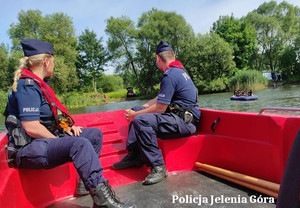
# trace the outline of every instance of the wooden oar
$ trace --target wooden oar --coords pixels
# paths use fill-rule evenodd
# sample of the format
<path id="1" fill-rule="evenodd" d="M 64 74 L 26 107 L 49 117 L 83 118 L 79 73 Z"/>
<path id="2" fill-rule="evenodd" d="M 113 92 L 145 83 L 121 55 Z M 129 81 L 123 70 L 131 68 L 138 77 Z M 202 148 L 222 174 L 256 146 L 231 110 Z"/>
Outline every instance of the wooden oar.
<path id="1" fill-rule="evenodd" d="M 208 173 L 224 179 L 240 185 L 257 191 L 276 198 L 278 197 L 278 194 L 280 185 L 275 183 L 249 176 L 232 171 L 205 164 L 198 162 L 196 162 L 195 166 Z"/>

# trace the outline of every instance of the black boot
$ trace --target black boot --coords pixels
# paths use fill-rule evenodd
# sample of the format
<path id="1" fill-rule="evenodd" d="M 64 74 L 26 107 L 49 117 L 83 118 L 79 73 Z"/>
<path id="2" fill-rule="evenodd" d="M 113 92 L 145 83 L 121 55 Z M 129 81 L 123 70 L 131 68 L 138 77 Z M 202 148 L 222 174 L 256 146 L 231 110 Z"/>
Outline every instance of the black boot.
<path id="1" fill-rule="evenodd" d="M 141 156 L 139 152 L 129 152 L 121 161 L 113 164 L 112 167 L 114 169 L 123 169 L 131 167 L 139 167 L 143 165 L 144 163 L 141 158 Z"/>
<path id="2" fill-rule="evenodd" d="M 158 183 L 168 176 L 168 171 L 166 169 L 165 165 L 160 165 L 162 166 L 156 166 L 151 168 L 151 170 L 149 174 L 145 179 L 143 184 L 145 185 L 149 185 L 153 184 Z"/>
<path id="3" fill-rule="evenodd" d="M 90 192 L 91 195 L 94 203 L 93 208 L 98 208 L 102 207 L 109 208 L 133 208 L 137 207 L 133 204 L 127 204 L 121 203 L 117 197 L 116 197 L 115 193 L 112 189 L 108 182 L 108 180 L 107 180 L 103 183 L 98 184 L 96 188 L 95 189 L 91 189 Z"/>
<path id="4" fill-rule="evenodd" d="M 80 179 L 77 184 L 75 195 L 77 197 L 83 196 L 89 194 L 89 193 L 86 189 L 82 180 Z"/>

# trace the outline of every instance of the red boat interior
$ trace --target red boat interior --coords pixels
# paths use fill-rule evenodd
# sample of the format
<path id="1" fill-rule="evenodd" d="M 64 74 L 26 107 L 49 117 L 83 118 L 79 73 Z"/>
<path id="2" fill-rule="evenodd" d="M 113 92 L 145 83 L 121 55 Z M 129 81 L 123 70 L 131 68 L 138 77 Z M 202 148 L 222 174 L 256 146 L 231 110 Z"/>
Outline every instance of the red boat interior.
<path id="1" fill-rule="evenodd" d="M 191 137 L 166 140 L 159 139 L 159 145 L 162 150 L 166 165 L 170 174 L 175 173 L 198 171 L 203 169 L 196 162 L 223 169 L 275 184 L 280 184 L 287 158 L 292 144 L 300 125 L 300 116 L 265 113 L 261 115 L 257 113 L 233 112 L 200 109 L 202 114 L 197 133 Z M 76 171 L 71 162 L 53 169 L 43 170 L 14 169 L 8 167 L 7 160 L 6 145 L 7 141 L 6 132 L 2 132 L 0 136 L 0 207 L 46 207 L 73 197 L 76 183 Z M 145 166 L 138 168 L 131 168 L 124 170 L 112 170 L 111 165 L 126 156 L 126 140 L 128 132 L 128 123 L 124 118 L 124 110 L 77 115 L 73 116 L 77 126 L 90 127 L 97 127 L 103 131 L 104 141 L 100 160 L 104 168 L 104 177 L 109 179 L 111 185 L 116 188 L 142 181 L 149 174 L 149 169 Z"/>

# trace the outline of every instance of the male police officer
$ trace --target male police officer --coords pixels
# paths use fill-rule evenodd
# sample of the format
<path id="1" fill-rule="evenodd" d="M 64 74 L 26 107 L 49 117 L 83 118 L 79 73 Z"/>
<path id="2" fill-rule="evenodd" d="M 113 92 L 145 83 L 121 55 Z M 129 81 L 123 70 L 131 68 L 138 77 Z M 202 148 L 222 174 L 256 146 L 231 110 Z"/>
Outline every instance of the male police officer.
<path id="1" fill-rule="evenodd" d="M 197 91 L 191 79 L 184 69 L 182 64 L 175 59 L 175 55 L 172 48 L 165 41 L 161 41 L 156 48 L 156 60 L 158 68 L 164 73 L 161 82 L 159 95 L 142 106 L 136 106 L 131 109 L 126 110 L 125 117 L 131 121 L 127 143 L 128 155 L 119 162 L 112 165 L 114 169 L 120 169 L 143 165 L 144 163 L 151 168 L 150 174 L 145 179 L 144 184 L 154 184 L 160 182 L 167 176 L 167 172 L 161 151 L 158 146 L 157 140 L 157 136 L 161 138 L 173 138 L 191 135 L 195 133 L 197 124 L 200 117 L 200 112 L 197 103 Z"/>
<path id="2" fill-rule="evenodd" d="M 39 169 L 40 168 L 52 168 L 67 162 L 72 161 L 86 188 L 90 193 L 94 202 L 94 208 L 100 207 L 123 208 L 135 207 L 135 205 L 121 203 L 115 195 L 107 181 L 102 175 L 103 169 L 99 161 L 99 157 L 102 146 L 102 132 L 96 128 L 83 128 L 74 126 L 73 121 L 67 110 L 59 101 L 50 87 L 44 82 L 44 78 L 51 76 L 54 69 L 54 65 L 53 46 L 49 43 L 38 40 L 30 39 L 21 42 L 25 57 L 20 60 L 20 66 L 15 74 L 13 88 L 9 95 L 6 111 L 6 124 L 9 131 L 9 140 L 8 149 L 10 161 L 10 165 L 19 168 Z M 68 133 L 65 135 L 60 135 L 63 133 Z"/>

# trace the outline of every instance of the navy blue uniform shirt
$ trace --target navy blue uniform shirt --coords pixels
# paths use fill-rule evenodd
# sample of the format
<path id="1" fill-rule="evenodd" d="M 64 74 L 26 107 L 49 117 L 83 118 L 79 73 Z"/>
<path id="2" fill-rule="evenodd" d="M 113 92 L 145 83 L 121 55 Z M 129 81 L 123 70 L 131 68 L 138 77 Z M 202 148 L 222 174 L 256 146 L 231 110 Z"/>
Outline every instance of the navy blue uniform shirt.
<path id="1" fill-rule="evenodd" d="M 182 107 L 188 107 L 193 105 L 197 105 L 191 110 L 194 116 L 198 119 L 200 118 L 200 113 L 199 108 L 197 104 L 197 93 L 196 88 L 193 82 L 187 73 L 183 69 L 175 68 L 169 68 L 163 75 L 160 86 L 160 90 L 158 96 L 157 102 L 160 103 L 169 105 L 174 103 Z"/>
<path id="2" fill-rule="evenodd" d="M 41 90 L 37 84 L 33 80 L 29 79 L 19 79 L 17 87 L 17 93 L 11 90 L 8 96 L 8 104 L 7 109 L 9 114 L 17 116 L 21 121 L 32 121 L 36 120 L 49 121 L 54 119 L 53 114 L 48 103 L 45 98 Z"/>

